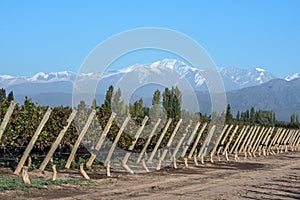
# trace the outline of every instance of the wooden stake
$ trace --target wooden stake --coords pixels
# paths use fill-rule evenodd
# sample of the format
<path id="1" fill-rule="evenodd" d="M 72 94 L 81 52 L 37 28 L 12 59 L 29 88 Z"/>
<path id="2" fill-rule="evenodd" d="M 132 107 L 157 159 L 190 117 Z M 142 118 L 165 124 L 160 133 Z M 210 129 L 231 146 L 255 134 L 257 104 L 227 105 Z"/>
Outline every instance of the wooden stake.
<path id="1" fill-rule="evenodd" d="M 128 150 L 129 150 L 124 157 L 122 163 L 122 165 L 128 172 L 132 174 L 134 173 L 129 167 L 127 164 L 127 162 L 131 154 L 132 149 L 133 150 L 136 143 L 146 124 L 149 118 L 150 117 L 146 116 L 145 117 L 142 122 L 142 125 L 138 130 L 134 138 L 134 140 Z"/>
<path id="2" fill-rule="evenodd" d="M 150 157 L 147 162 L 150 163 L 152 162 L 155 155 L 164 137 L 164 136 L 168 129 L 172 121 L 172 119 L 170 118 L 167 123 L 167 124 L 164 129 L 157 142 L 150 156 Z"/>
<path id="3" fill-rule="evenodd" d="M 107 165 L 105 164 L 109 162 L 107 161 L 110 161 L 112 155 L 119 140 L 121 136 L 131 117 L 130 114 L 129 114 L 124 121 L 122 125 L 117 134 L 108 154 L 104 164 Z"/>
<path id="4" fill-rule="evenodd" d="M 146 151 L 147 148 L 150 143 L 153 136 L 157 128 L 161 121 L 161 119 L 158 119 L 148 138 L 138 158 L 136 164 L 139 164 L 143 156 Z"/>
<path id="5" fill-rule="evenodd" d="M 200 125 L 200 121 L 199 123 L 198 121 L 194 129 L 187 142 L 185 146 L 184 147 L 183 151 L 181 155 L 182 158 L 184 158 L 188 149 L 191 144 L 198 129 Z"/>
<path id="6" fill-rule="evenodd" d="M 52 157 L 58 146 L 60 144 L 63 137 L 66 132 L 71 124 L 73 120 L 76 115 L 77 111 L 74 109 L 69 117 L 67 121 L 67 125 L 63 128 L 57 137 L 55 141 L 52 145 L 50 150 L 48 152 L 45 158 L 39 168 L 39 170 L 44 171 L 48 163 Z"/>
<path id="7" fill-rule="evenodd" d="M 16 102 L 12 101 L 11 101 L 11 103 L 4 117 L 0 127 L 0 141 L 1 139 L 1 138 L 8 123 L 11 116 L 16 105 Z"/>
<path id="8" fill-rule="evenodd" d="M 80 144 L 90 125 L 93 120 L 94 116 L 95 116 L 96 112 L 95 110 L 91 110 L 93 111 L 91 112 L 87 121 L 78 137 L 78 138 L 73 147 L 70 155 L 65 166 L 66 169 L 69 169 L 71 164 L 71 162 L 73 162 L 75 155 Z"/>
<path id="9" fill-rule="evenodd" d="M 105 127 L 101 136 L 96 145 L 95 150 L 96 151 L 98 152 L 102 146 L 103 143 L 107 135 L 107 134 L 109 131 L 114 119 L 115 119 L 116 115 L 116 113 L 112 112 L 112 113 Z M 94 153 L 92 153 L 87 163 L 86 164 L 86 165 L 89 169 L 92 165 L 96 157 L 96 154 Z"/>
<path id="10" fill-rule="evenodd" d="M 28 167 L 24 166 L 23 168 L 22 166 L 22 177 L 24 184 L 31 184 L 31 183 L 28 173 Z"/>
<path id="11" fill-rule="evenodd" d="M 84 163 L 80 164 L 80 172 L 82 175 L 86 180 L 90 180 L 90 178 L 87 174 L 84 169 L 84 164 L 82 164 Z"/>
<path id="12" fill-rule="evenodd" d="M 48 108 L 48 109 L 43 118 L 36 131 L 30 141 L 26 148 L 20 161 L 17 166 L 17 167 L 14 172 L 14 174 L 18 174 L 20 173 L 22 168 L 23 168 L 24 164 L 28 157 L 36 141 L 44 126 L 48 120 L 50 116 L 51 112 L 51 108 Z"/>
<path id="13" fill-rule="evenodd" d="M 54 182 L 57 178 L 57 174 L 56 165 L 52 165 L 53 175 L 52 174 L 52 179 Z"/>

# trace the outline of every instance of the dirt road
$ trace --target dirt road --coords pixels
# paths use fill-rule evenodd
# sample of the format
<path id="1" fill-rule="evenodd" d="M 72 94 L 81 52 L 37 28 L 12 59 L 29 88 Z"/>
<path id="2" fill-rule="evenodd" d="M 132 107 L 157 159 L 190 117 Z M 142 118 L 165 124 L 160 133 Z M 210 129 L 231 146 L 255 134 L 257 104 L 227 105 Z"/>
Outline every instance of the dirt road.
<path id="1" fill-rule="evenodd" d="M 104 178 L 103 175 L 91 175 L 99 185 L 95 187 L 82 189 L 80 188 L 73 189 L 61 188 L 35 196 L 34 199 L 63 199 L 67 200 L 76 199 L 138 199 L 146 200 L 159 199 L 231 199 L 300 199 L 300 152 L 288 152 L 290 153 L 266 157 L 260 157 L 255 159 L 245 160 L 242 159 L 238 162 L 219 162 L 212 164 L 207 162 L 205 165 L 201 165 L 197 167 L 191 162 L 190 167 L 186 168 L 181 165 L 178 169 L 165 169 L 161 171 L 145 174 L 135 174 L 133 175 L 121 173 L 114 173 L 112 178 Z"/>

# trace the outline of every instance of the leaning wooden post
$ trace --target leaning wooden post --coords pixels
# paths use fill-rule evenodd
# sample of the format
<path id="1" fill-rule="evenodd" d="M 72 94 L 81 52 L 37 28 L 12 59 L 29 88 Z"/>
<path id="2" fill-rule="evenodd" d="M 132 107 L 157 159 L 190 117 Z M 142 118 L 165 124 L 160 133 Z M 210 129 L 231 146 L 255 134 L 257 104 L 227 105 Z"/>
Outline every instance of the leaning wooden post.
<path id="1" fill-rule="evenodd" d="M 11 116 L 16 105 L 16 102 L 12 101 L 11 101 L 11 103 L 4 117 L 0 127 L 0 141 L 1 139 L 1 138 L 8 123 Z"/>
<path id="2" fill-rule="evenodd" d="M 293 136 L 294 136 L 295 130 L 291 130 L 289 133 L 288 137 L 286 138 L 284 142 L 285 152 L 288 152 L 288 144 Z"/>
<path id="3" fill-rule="evenodd" d="M 243 133 L 240 134 L 242 134 L 241 137 L 240 137 L 238 142 L 234 150 L 235 156 L 235 160 L 239 159 L 238 158 L 238 155 L 239 147 L 243 140 L 245 136 L 247 131 L 248 131 L 249 127 L 248 125 L 244 130 Z M 233 149 L 232 150 L 233 152 Z"/>
<path id="4" fill-rule="evenodd" d="M 17 166 L 17 167 L 14 172 L 14 174 L 19 174 L 21 172 L 22 168 L 30 153 L 36 141 L 44 126 L 48 120 L 50 116 L 52 110 L 50 109 L 52 108 L 48 108 L 48 109 L 45 114 L 36 131 L 30 141 L 26 148 L 20 161 Z"/>
<path id="5" fill-rule="evenodd" d="M 134 138 L 134 140 L 131 145 L 128 149 L 128 151 L 125 155 L 122 161 L 122 165 L 128 172 L 132 174 L 134 173 L 129 167 L 127 164 L 127 162 L 131 154 L 131 152 L 134 148 L 135 145 L 147 122 L 149 118 L 150 117 L 146 116 L 145 117 L 142 122 L 142 127 L 141 125 L 137 132 Z"/>
<path id="6" fill-rule="evenodd" d="M 239 127 L 237 124 L 232 134 L 231 135 L 229 140 L 226 145 L 222 154 L 224 156 L 226 154 L 229 147 L 237 131 Z"/>
<path id="7" fill-rule="evenodd" d="M 250 143 L 252 143 L 253 139 L 254 137 L 255 139 L 255 135 L 259 129 L 259 127 L 255 126 L 252 132 L 249 137 L 249 138 L 244 147 L 243 150 L 242 150 L 245 155 L 245 158 L 247 158 L 247 151 L 249 147 Z"/>
<path id="8" fill-rule="evenodd" d="M 159 147 L 159 146 L 163 139 L 165 134 L 167 131 L 172 121 L 172 119 L 170 118 L 167 123 L 167 124 L 164 129 L 157 142 L 150 156 L 150 157 L 147 162 L 150 163 L 151 163 Z"/>
<path id="9" fill-rule="evenodd" d="M 174 166 L 176 166 L 176 155 L 179 150 L 179 149 L 183 142 L 187 134 L 190 127 L 191 127 L 192 121 L 191 119 L 190 122 L 186 128 L 176 147 L 174 151 L 173 152 L 171 159 L 173 159 L 174 163 Z"/>
<path id="10" fill-rule="evenodd" d="M 296 130 L 294 130 L 294 134 L 293 135 L 288 142 L 289 146 L 291 149 L 292 152 L 294 150 L 293 145 L 294 142 L 298 135 L 298 131 Z"/>
<path id="11" fill-rule="evenodd" d="M 110 161 L 112 155 L 120 138 L 123 132 L 129 121 L 131 117 L 130 114 L 129 114 L 124 121 L 121 127 L 118 132 L 116 138 L 115 136 L 114 142 L 113 142 L 109 152 L 106 159 L 104 163 L 105 166 L 108 166 L 108 164 Z"/>
<path id="12" fill-rule="evenodd" d="M 205 129 L 207 125 L 207 123 L 204 123 L 199 132 L 196 139 L 195 140 L 192 148 L 190 152 L 189 151 L 188 159 L 191 159 L 193 155 L 200 140 Z"/>
<path id="13" fill-rule="evenodd" d="M 245 145 L 248 141 L 249 138 L 252 134 L 252 132 L 255 127 L 252 126 L 249 131 L 246 135 L 240 148 L 238 151 L 240 154 L 243 150 Z"/>
<path id="14" fill-rule="evenodd" d="M 298 129 L 297 134 L 293 142 L 292 141 L 292 145 L 293 151 L 295 149 L 297 142 L 300 137 L 300 129 L 299 131 Z"/>
<path id="15" fill-rule="evenodd" d="M 261 127 L 261 129 L 260 129 L 257 137 L 256 140 L 253 145 L 251 149 L 252 153 L 254 152 L 256 148 L 259 143 L 259 142 L 261 139 L 266 129 L 265 127 Z M 252 155 L 255 157 L 255 154 Z"/>
<path id="16" fill-rule="evenodd" d="M 242 136 L 246 127 L 245 124 L 242 129 L 238 135 L 238 137 L 236 138 L 234 143 L 232 147 L 229 152 L 230 154 L 233 153 L 233 152 L 235 149 L 237 145 L 240 140 L 240 139 Z"/>
<path id="17" fill-rule="evenodd" d="M 96 143 L 95 151 L 99 151 L 107 135 L 107 134 L 109 131 L 114 119 L 115 119 L 116 115 L 116 113 L 112 112 L 112 113 L 107 123 L 99 140 L 97 144 Z M 87 163 L 86 164 L 87 167 L 90 168 L 96 157 L 96 154 L 95 153 L 91 153 L 91 155 Z"/>
<path id="18" fill-rule="evenodd" d="M 276 131 L 275 135 L 274 136 L 269 144 L 268 148 L 267 149 L 268 151 L 272 151 L 271 150 L 275 153 L 272 149 L 272 148 L 275 144 L 276 141 L 279 136 L 282 129 L 283 128 L 278 128 Z"/>
<path id="19" fill-rule="evenodd" d="M 160 170 L 161 166 L 161 164 L 163 161 L 168 151 L 168 150 L 170 147 L 177 132 L 182 122 L 182 119 L 180 119 L 177 123 L 175 128 L 172 133 L 166 146 L 163 152 L 161 157 L 159 158 L 159 162 L 157 166 L 157 170 Z"/>
<path id="20" fill-rule="evenodd" d="M 198 129 L 200 125 L 200 121 L 199 123 L 198 121 L 194 129 L 187 142 L 185 146 L 184 147 L 183 151 L 181 155 L 182 158 L 184 158 L 188 149 L 191 144 Z"/>
<path id="21" fill-rule="evenodd" d="M 147 148 L 150 143 L 153 136 L 157 128 L 161 121 L 161 119 L 159 118 L 154 126 L 154 127 L 151 132 L 141 152 L 140 153 L 140 154 L 137 160 L 136 164 L 139 164 L 143 156 L 146 151 Z"/>
<path id="22" fill-rule="evenodd" d="M 70 155 L 65 166 L 66 169 L 69 169 L 72 161 L 73 161 L 78 148 L 79 148 L 79 146 L 84 136 L 88 130 L 88 129 L 90 125 L 93 120 L 96 113 L 95 109 L 94 111 L 93 109 L 89 116 L 87 121 L 84 126 L 75 143 L 73 147 Z"/>
<path id="23" fill-rule="evenodd" d="M 223 136 L 223 135 L 228 127 L 228 125 L 226 124 L 218 138 L 215 144 L 213 149 L 212 150 L 210 154 L 210 158 L 212 163 L 214 162 L 213 159 L 213 157 L 216 151 Z"/>
<path id="24" fill-rule="evenodd" d="M 69 117 L 67 121 L 67 125 L 63 128 L 57 137 L 55 141 L 52 145 L 50 150 L 48 152 L 45 158 L 39 168 L 39 170 L 44 171 L 48 163 L 52 157 L 57 148 L 61 141 L 64 135 L 68 129 L 72 122 L 77 112 L 75 109 L 74 109 Z"/>
<path id="25" fill-rule="evenodd" d="M 257 140 L 258 138 L 259 140 L 260 135 L 260 131 L 264 129 L 264 127 L 257 127 L 257 128 L 249 144 L 249 145 L 246 146 L 246 150 L 248 150 L 248 153 L 251 155 L 249 156 L 253 156 L 250 154 L 250 152 L 252 149 L 254 145 L 254 144 Z"/>
<path id="26" fill-rule="evenodd" d="M 201 156 L 205 156 L 208 148 L 208 146 L 214 133 L 216 129 L 216 125 L 213 125 L 209 131 L 205 140 L 202 147 L 201 148 L 199 152 L 198 157 L 199 159 Z"/>
<path id="27" fill-rule="evenodd" d="M 270 131 L 268 131 L 268 136 L 264 144 L 262 145 L 264 145 L 263 149 L 264 157 L 266 154 L 266 150 L 269 142 L 274 130 L 274 127 L 273 129 L 272 127 Z"/>
<path id="28" fill-rule="evenodd" d="M 225 135 L 222 140 L 220 144 L 220 149 L 219 147 L 217 154 L 219 158 L 220 152 L 222 152 L 224 149 L 225 143 L 228 136 L 234 126 L 233 123 L 227 130 Z"/>
<path id="29" fill-rule="evenodd" d="M 269 136 L 270 131 L 274 128 L 270 127 L 271 128 L 267 129 L 266 133 L 265 133 L 263 138 L 262 139 L 260 144 L 258 148 L 259 154 L 258 153 L 259 157 L 261 155 L 261 151 L 263 148 Z"/>

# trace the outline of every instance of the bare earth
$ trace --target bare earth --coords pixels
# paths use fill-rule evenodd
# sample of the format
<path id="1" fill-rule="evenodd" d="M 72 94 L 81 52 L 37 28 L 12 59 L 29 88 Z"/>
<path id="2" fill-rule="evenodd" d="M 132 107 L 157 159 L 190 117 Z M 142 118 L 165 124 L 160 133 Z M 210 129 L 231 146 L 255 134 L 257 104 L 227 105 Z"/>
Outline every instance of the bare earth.
<path id="1" fill-rule="evenodd" d="M 96 174 L 89 174 L 94 181 L 99 184 L 95 186 L 81 188 L 79 187 L 65 185 L 61 186 L 53 186 L 51 190 L 41 191 L 37 190 L 20 196 L 20 193 L 11 192 L 0 195 L 0 199 L 63 199 L 67 200 L 76 199 L 140 199 L 144 200 L 161 199 L 250 199 L 300 199 L 300 151 L 272 156 L 246 159 L 240 158 L 241 160 L 237 162 L 232 161 L 228 162 L 223 161 L 212 164 L 208 162 L 197 167 L 192 163 L 186 168 L 181 164 L 177 170 L 171 168 L 146 174 L 140 174 L 112 173 L 113 178 L 105 178 L 104 172 Z"/>

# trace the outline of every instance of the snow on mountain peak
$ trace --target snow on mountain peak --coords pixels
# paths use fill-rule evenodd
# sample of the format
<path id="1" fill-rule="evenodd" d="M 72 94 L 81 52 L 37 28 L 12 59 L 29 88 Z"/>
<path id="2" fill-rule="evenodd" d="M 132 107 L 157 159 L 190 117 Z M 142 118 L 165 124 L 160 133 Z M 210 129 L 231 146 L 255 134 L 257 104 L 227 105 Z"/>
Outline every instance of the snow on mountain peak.
<path id="1" fill-rule="evenodd" d="M 264 72 L 267 71 L 261 68 L 255 68 L 256 71 L 260 72 Z"/>
<path id="2" fill-rule="evenodd" d="M 300 73 L 297 73 L 290 75 L 284 78 L 284 80 L 289 81 L 299 78 L 300 78 Z"/>

